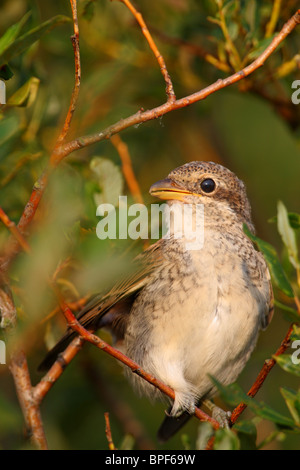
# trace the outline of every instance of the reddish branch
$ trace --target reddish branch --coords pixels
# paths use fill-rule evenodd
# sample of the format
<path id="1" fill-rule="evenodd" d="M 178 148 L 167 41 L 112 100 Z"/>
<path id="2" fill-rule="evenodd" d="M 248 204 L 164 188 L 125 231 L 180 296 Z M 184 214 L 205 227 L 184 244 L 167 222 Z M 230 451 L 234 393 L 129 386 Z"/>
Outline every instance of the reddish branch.
<path id="1" fill-rule="evenodd" d="M 254 383 L 248 392 L 248 396 L 252 398 L 255 396 L 262 386 L 268 375 L 276 363 L 276 361 L 274 358 L 284 353 L 288 348 L 290 344 L 290 337 L 293 331 L 293 323 L 289 328 L 280 346 L 274 354 L 272 359 L 267 359 L 264 364 L 256 379 Z M 231 423 L 232 425 L 236 422 L 238 418 L 245 409 L 247 405 L 241 402 L 233 411 L 231 415 Z"/>
<path id="2" fill-rule="evenodd" d="M 167 100 L 169 103 L 173 103 L 176 99 L 174 91 L 172 82 L 169 74 L 163 57 L 160 53 L 146 25 L 140 12 L 138 12 L 129 0 L 118 0 L 126 5 L 133 15 L 138 23 L 140 27 L 142 32 L 146 39 L 151 49 L 155 56 L 160 67 L 161 72 L 166 84 L 166 88 Z"/>
<path id="3" fill-rule="evenodd" d="M 26 358 L 23 351 L 18 351 L 18 352 L 11 354 L 11 356 L 9 368 L 13 376 L 18 397 L 25 421 L 27 431 L 34 445 L 41 450 L 47 450 L 47 443 L 43 427 L 38 403 L 34 400 L 32 387 Z"/>
<path id="4" fill-rule="evenodd" d="M 137 203 L 144 203 L 140 188 L 134 173 L 132 166 L 130 155 L 128 150 L 128 146 L 123 142 L 119 135 L 115 135 L 111 137 L 111 141 L 114 146 L 118 152 L 122 163 L 122 170 L 127 184 L 132 195 Z"/>
<path id="5" fill-rule="evenodd" d="M 75 64 L 75 81 L 70 103 L 67 115 L 64 123 L 63 128 L 57 140 L 55 148 L 58 148 L 66 138 L 70 128 L 71 122 L 77 103 L 80 89 L 81 77 L 80 49 L 79 46 L 79 31 L 77 11 L 77 0 L 70 0 L 72 11 L 74 30 L 74 34 L 71 38 L 72 43 L 74 52 Z M 55 149 L 51 157 L 53 161 L 55 167 Z"/>
<path id="6" fill-rule="evenodd" d="M 109 450 L 116 450 L 116 448 L 113 442 L 112 437 L 110 422 L 109 417 L 109 413 L 107 412 L 104 413 L 105 423 L 105 429 L 106 437 L 108 442 Z"/>
<path id="7" fill-rule="evenodd" d="M 132 116 L 121 120 L 100 132 L 94 134 L 81 137 L 65 144 L 60 150 L 60 160 L 74 151 L 92 144 L 109 138 L 114 134 L 118 133 L 129 127 L 155 119 L 175 110 L 183 108 L 206 98 L 210 95 L 243 79 L 248 76 L 261 67 L 282 42 L 293 30 L 300 22 L 300 10 L 298 10 L 285 24 L 279 33 L 275 36 L 270 44 L 260 56 L 256 60 L 240 71 L 224 79 L 220 79 L 207 87 L 197 92 L 173 102 L 168 101 L 162 105 L 147 111 L 140 110 Z"/>
<path id="8" fill-rule="evenodd" d="M 7 227 L 18 242 L 23 250 L 28 253 L 30 252 L 30 248 L 27 241 L 25 239 L 20 232 L 13 221 L 11 221 L 1 207 L 0 210 L 0 218 L 3 223 Z"/>
<path id="9" fill-rule="evenodd" d="M 68 346 L 63 353 L 61 353 L 56 361 L 46 374 L 40 381 L 33 389 L 33 395 L 34 401 L 37 405 L 40 404 L 46 395 L 62 374 L 66 367 L 77 354 L 81 349 L 84 343 L 83 339 L 77 336 Z"/>

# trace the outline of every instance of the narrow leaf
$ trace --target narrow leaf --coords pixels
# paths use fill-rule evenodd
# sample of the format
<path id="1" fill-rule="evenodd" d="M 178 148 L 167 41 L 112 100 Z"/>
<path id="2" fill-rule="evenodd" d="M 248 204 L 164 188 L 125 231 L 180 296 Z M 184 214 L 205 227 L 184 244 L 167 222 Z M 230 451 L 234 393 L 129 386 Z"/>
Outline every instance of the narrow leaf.
<path id="1" fill-rule="evenodd" d="M 300 358 L 299 360 L 300 353 L 300 341 L 295 340 L 292 344 L 295 343 L 299 343 L 299 344 L 295 344 L 295 350 L 291 355 L 285 354 L 278 356 L 274 356 L 274 358 L 281 368 L 287 372 L 288 372 L 299 377 L 300 377 Z"/>
<path id="2" fill-rule="evenodd" d="M 224 386 L 213 377 L 210 378 L 216 386 L 223 400 L 231 405 L 235 406 L 241 402 L 245 403 L 256 415 L 264 419 L 270 420 L 280 426 L 287 428 L 293 428 L 294 424 L 293 420 L 283 415 L 262 402 L 258 402 L 253 398 L 249 397 L 237 384 L 232 384 L 228 386 Z"/>
<path id="3" fill-rule="evenodd" d="M 18 23 L 15 24 L 8 28 L 4 34 L 0 39 L 0 57 L 3 53 L 18 36 L 31 14 L 31 12 L 27 12 Z"/>
<path id="4" fill-rule="evenodd" d="M 294 229 L 299 229 L 300 227 L 300 214 L 291 212 L 289 212 L 288 215 L 290 226 Z M 278 218 L 277 215 L 272 217 L 267 221 L 270 223 L 277 223 Z"/>
<path id="5" fill-rule="evenodd" d="M 29 31 L 14 41 L 10 44 L 5 49 L 0 56 L 0 65 L 6 63 L 14 57 L 20 54 L 35 42 L 40 39 L 42 35 L 49 31 L 53 28 L 61 24 L 71 21 L 70 18 L 63 15 L 57 15 L 49 20 L 34 28 Z"/>
<path id="6" fill-rule="evenodd" d="M 279 307 L 281 309 L 285 312 L 285 316 L 292 322 L 296 322 L 300 321 L 300 316 L 298 312 L 294 309 L 284 304 L 283 304 L 275 299 L 274 302 L 275 306 Z"/>
<path id="7" fill-rule="evenodd" d="M 295 391 L 291 389 L 282 387 L 283 388 L 280 388 L 281 393 L 291 414 L 297 425 L 300 425 L 300 392 Z"/>
<path id="8" fill-rule="evenodd" d="M 31 77 L 28 81 L 11 96 L 7 102 L 7 106 L 14 107 L 26 106 L 29 107 L 35 100 L 37 93 L 40 81 L 37 77 Z"/>
<path id="9" fill-rule="evenodd" d="M 289 221 L 288 213 L 284 204 L 280 201 L 278 201 L 277 210 L 278 210 L 277 217 L 277 221 L 278 231 L 280 234 L 283 242 L 287 249 L 290 261 L 293 266 L 297 269 L 300 265 L 298 258 L 298 253 L 295 234 L 294 230 L 291 227 Z"/>
<path id="10" fill-rule="evenodd" d="M 214 446 L 214 450 L 239 450 L 240 448 L 240 444 L 239 440 L 237 436 L 232 430 L 224 428 L 220 429 L 218 429 L 215 434 Z"/>

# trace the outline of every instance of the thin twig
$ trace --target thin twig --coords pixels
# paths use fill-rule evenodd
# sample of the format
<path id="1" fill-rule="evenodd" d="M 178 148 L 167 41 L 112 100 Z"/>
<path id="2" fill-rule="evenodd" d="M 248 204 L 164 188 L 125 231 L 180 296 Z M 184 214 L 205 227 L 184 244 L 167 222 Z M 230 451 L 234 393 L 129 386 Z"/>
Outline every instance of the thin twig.
<path id="1" fill-rule="evenodd" d="M 144 111 L 140 110 L 135 114 L 123 119 L 99 132 L 89 135 L 83 136 L 67 143 L 61 147 L 59 158 L 61 160 L 74 151 L 106 139 L 110 139 L 112 135 L 116 134 L 132 126 L 156 119 L 172 111 L 186 107 L 192 104 L 205 99 L 212 94 L 218 91 L 234 84 L 247 77 L 261 67 L 282 42 L 294 29 L 300 22 L 300 10 L 298 10 L 285 24 L 279 33 L 273 39 L 269 45 L 259 57 L 243 69 L 224 79 L 220 79 L 207 87 L 197 92 L 172 102 L 167 102 L 153 109 Z"/>
<path id="2" fill-rule="evenodd" d="M 252 398 L 255 396 L 262 386 L 267 377 L 272 369 L 275 365 L 276 361 L 274 358 L 284 353 L 288 348 L 290 344 L 290 337 L 293 331 L 293 323 L 289 328 L 284 338 L 279 347 L 271 359 L 265 360 L 264 364 L 256 379 L 254 383 L 248 392 L 247 395 Z M 241 413 L 246 409 L 247 405 L 244 403 L 240 403 L 232 412 L 230 420 L 232 426 L 236 422 Z"/>
<path id="3" fill-rule="evenodd" d="M 33 389 L 33 397 L 36 404 L 40 404 L 46 395 L 53 386 L 64 371 L 66 367 L 77 354 L 81 349 L 84 343 L 83 339 L 77 336 L 68 346 L 63 353 L 61 353 L 55 362 L 46 374 L 40 381 Z"/>
<path id="4" fill-rule="evenodd" d="M 201 45 L 191 43 L 187 41 L 177 37 L 167 35 L 164 31 L 161 31 L 155 27 L 151 26 L 151 31 L 158 37 L 163 41 L 169 44 L 183 48 L 187 50 L 194 55 L 199 57 L 203 59 L 210 64 L 222 71 L 228 73 L 231 71 L 231 67 L 225 62 L 223 62 L 200 46 Z"/>
<path id="5" fill-rule="evenodd" d="M 122 140 L 118 134 L 112 136 L 110 140 L 118 152 L 122 163 L 122 169 L 125 179 L 130 191 L 136 202 L 142 204 L 144 203 L 141 191 L 133 170 L 130 156 L 127 144 Z"/>
<path id="6" fill-rule="evenodd" d="M 99 400 L 108 408 L 120 425 L 124 434 L 132 436 L 135 442 L 135 445 L 141 450 L 146 450 L 155 449 L 155 445 L 148 435 L 148 434 L 142 423 L 138 420 L 133 409 L 129 405 L 124 397 L 107 382 L 107 377 L 102 376 L 100 369 L 96 363 L 90 355 L 85 355 L 80 364 L 83 374 L 92 385 L 97 395 L 97 400 Z"/>
<path id="7" fill-rule="evenodd" d="M 104 413 L 105 423 L 105 429 L 106 437 L 108 442 L 109 448 L 109 450 L 116 450 L 116 448 L 113 442 L 112 437 L 110 422 L 109 417 L 109 413 L 107 412 Z"/>
<path id="8" fill-rule="evenodd" d="M 224 10 L 223 1 L 218 1 L 217 4 L 218 4 L 220 21 L 218 23 L 223 33 L 226 42 L 225 45 L 226 48 L 229 56 L 229 60 L 234 70 L 236 70 L 236 71 L 240 69 L 242 64 L 239 53 L 230 35 L 227 25 Z"/>
<path id="9" fill-rule="evenodd" d="M 133 15 L 140 26 L 141 30 L 147 41 L 158 62 L 160 69 L 166 84 L 166 91 L 168 102 L 173 103 L 176 99 L 174 91 L 172 82 L 166 66 L 165 61 L 163 57 L 159 51 L 149 31 L 140 12 L 138 12 L 129 0 L 118 0 L 126 5 Z"/>
<path id="10" fill-rule="evenodd" d="M 70 103 L 66 118 L 65 119 L 64 125 L 56 143 L 55 148 L 59 147 L 65 139 L 70 129 L 71 122 L 77 103 L 80 89 L 81 77 L 80 49 L 79 46 L 79 31 L 77 11 L 77 0 L 70 0 L 72 11 L 73 20 L 74 34 L 71 38 L 73 48 L 74 52 L 75 64 L 75 81 Z M 52 157 L 55 160 L 55 152 L 54 150 Z"/>
<path id="11" fill-rule="evenodd" d="M 1 207 L 0 209 L 0 218 L 1 220 L 4 224 L 10 231 L 15 238 L 19 243 L 21 247 L 24 251 L 28 253 L 30 252 L 30 248 L 28 243 L 21 233 L 18 228 L 13 221 L 11 221 L 9 217 L 7 215 Z"/>

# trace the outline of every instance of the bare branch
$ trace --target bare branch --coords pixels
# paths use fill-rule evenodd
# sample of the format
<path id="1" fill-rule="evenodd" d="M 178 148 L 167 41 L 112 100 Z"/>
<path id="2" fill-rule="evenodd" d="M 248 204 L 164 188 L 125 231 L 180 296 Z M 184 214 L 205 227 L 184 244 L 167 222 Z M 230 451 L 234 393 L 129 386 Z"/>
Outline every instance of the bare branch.
<path id="1" fill-rule="evenodd" d="M 105 423 L 105 429 L 106 437 L 108 442 L 109 448 L 109 450 L 116 450 L 116 448 L 113 442 L 112 437 L 110 423 L 109 417 L 109 413 L 107 412 L 104 413 Z"/>
<path id="2" fill-rule="evenodd" d="M 232 85 L 247 77 L 261 67 L 283 41 L 294 29 L 300 22 L 300 10 L 298 10 L 285 24 L 279 33 L 273 39 L 269 45 L 259 57 L 243 69 L 224 79 L 219 79 L 214 83 L 203 89 L 190 95 L 172 102 L 167 102 L 155 108 L 146 111 L 140 110 L 136 113 L 108 127 L 100 132 L 78 138 L 62 146 L 60 150 L 60 159 L 62 159 L 74 151 L 109 138 L 113 135 L 122 131 L 132 126 L 156 119 L 172 111 L 186 107 L 192 104 L 205 99 L 212 94 L 222 89 Z"/>
<path id="3" fill-rule="evenodd" d="M 118 152 L 122 163 L 122 170 L 127 184 L 132 195 L 137 203 L 144 203 L 141 191 L 133 170 L 130 155 L 128 150 L 128 146 L 122 140 L 119 135 L 113 135 L 110 140 Z"/>
<path id="4" fill-rule="evenodd" d="M 41 450 L 47 450 L 47 443 L 42 423 L 39 406 L 33 398 L 32 387 L 26 358 L 23 351 L 19 351 L 12 354 L 9 368 L 12 374 L 14 381 L 18 397 L 25 421 L 27 430 L 34 445 Z"/>
<path id="5" fill-rule="evenodd" d="M 140 12 L 138 12 L 129 0 L 118 0 L 126 5 L 133 15 L 137 21 L 140 26 L 143 33 L 146 39 L 158 62 L 162 74 L 166 84 L 166 93 L 168 98 L 168 102 L 173 103 L 176 99 L 174 91 L 172 82 L 166 66 L 165 61 L 163 57 L 159 51 L 149 31 Z"/>

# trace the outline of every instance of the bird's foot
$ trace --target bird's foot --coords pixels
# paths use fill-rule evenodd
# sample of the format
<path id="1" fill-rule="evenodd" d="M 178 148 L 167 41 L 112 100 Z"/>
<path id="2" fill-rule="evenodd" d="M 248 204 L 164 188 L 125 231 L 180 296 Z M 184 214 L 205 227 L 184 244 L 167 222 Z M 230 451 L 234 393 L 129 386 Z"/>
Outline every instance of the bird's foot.
<path id="1" fill-rule="evenodd" d="M 230 427 L 230 423 L 231 413 L 230 411 L 226 411 L 219 407 L 209 400 L 204 400 L 203 404 L 208 407 L 211 411 L 212 413 L 212 418 L 216 420 L 220 425 L 222 428 L 226 428 L 229 429 Z"/>

